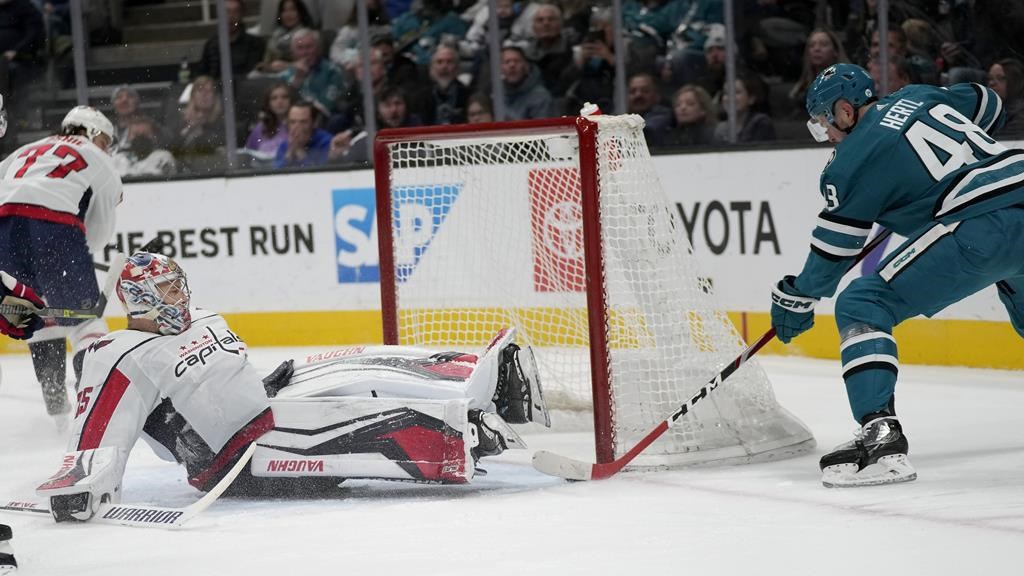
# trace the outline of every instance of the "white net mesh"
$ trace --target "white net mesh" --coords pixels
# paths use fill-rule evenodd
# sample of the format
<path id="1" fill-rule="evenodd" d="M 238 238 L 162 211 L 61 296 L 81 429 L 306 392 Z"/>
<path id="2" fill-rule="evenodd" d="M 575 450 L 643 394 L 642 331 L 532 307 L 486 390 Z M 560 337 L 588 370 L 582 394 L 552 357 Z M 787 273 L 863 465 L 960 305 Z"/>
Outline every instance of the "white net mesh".
<path id="1" fill-rule="evenodd" d="M 483 346 L 501 326 L 516 326 L 520 343 L 535 347 L 549 408 L 582 412 L 593 409 L 581 205 L 579 143 L 575 129 L 569 127 L 557 134 L 461 137 L 457 140 L 424 139 L 390 144 L 392 221 L 399 342 L 432 347 Z M 683 403 L 743 349 L 743 343 L 724 312 L 715 307 L 711 287 L 701 274 L 684 233 L 677 228 L 647 151 L 639 117 L 598 117 L 597 163 L 605 295 L 607 349 L 615 455 L 620 455 Z M 769 381 L 756 362 L 750 361 L 651 447 L 636 463 L 655 466 L 726 459 L 743 460 L 813 447 L 811 433 L 776 403 Z"/>

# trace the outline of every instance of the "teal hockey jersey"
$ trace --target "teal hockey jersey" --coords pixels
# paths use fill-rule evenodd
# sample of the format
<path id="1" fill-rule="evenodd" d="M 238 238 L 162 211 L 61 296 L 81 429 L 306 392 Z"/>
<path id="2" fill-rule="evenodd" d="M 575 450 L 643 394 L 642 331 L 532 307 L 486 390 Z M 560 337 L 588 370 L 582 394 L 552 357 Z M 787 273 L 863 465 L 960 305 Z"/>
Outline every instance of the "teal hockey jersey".
<path id="1" fill-rule="evenodd" d="M 910 85 L 870 105 L 850 134 L 837 145 L 819 180 L 826 207 L 819 213 L 811 241 L 811 251 L 794 285 L 803 295 L 818 297 L 832 296 L 846 271 L 865 243 L 875 222 L 908 238 L 936 221 L 946 224 L 1016 204 L 1024 204 L 1024 150 L 1009 149 L 989 136 L 1005 122 L 1001 100 L 992 90 L 977 84 L 961 84 L 946 88 L 924 85 Z"/>

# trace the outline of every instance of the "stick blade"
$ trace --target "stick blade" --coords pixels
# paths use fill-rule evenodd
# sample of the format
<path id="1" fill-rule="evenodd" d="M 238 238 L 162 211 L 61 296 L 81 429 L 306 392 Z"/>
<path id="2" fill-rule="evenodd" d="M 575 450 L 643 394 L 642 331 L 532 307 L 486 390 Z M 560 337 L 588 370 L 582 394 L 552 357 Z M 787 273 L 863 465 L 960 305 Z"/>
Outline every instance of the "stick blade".
<path id="1" fill-rule="evenodd" d="M 594 464 L 573 459 L 549 451 L 541 450 L 535 453 L 532 459 L 533 468 L 541 472 L 553 476 L 571 480 L 584 481 L 591 480 Z"/>

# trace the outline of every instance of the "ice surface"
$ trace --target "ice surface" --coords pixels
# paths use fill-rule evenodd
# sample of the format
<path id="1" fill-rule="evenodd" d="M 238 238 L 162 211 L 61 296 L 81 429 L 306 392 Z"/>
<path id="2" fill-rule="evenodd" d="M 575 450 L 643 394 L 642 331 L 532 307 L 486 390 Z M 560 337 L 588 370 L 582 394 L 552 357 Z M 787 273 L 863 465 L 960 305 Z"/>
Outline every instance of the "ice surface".
<path id="1" fill-rule="evenodd" d="M 222 499 L 179 532 L 96 525 L 56 525 L 50 519 L 0 512 L 0 521 L 13 525 L 20 575 L 164 575 L 363 574 L 444 575 L 649 574 L 861 575 L 876 572 L 918 574 L 1019 574 L 1024 535 L 1024 373 L 960 369 L 901 366 L 898 405 L 920 480 L 902 485 L 831 491 L 820 486 L 816 459 L 829 448 L 848 439 L 855 426 L 848 411 L 838 363 L 787 358 L 763 358 L 781 403 L 810 425 L 820 444 L 812 456 L 744 467 L 714 467 L 644 474 L 625 474 L 606 481 L 571 484 L 539 474 L 529 466 L 530 451 L 509 451 L 486 466 L 490 474 L 471 485 L 454 487 L 347 481 L 333 498 L 313 501 L 265 501 Z M 0 386 L 0 501 L 33 497 L 33 487 L 56 470 L 65 444 L 44 409 L 28 356 L 2 356 L 3 382 Z M 199 498 L 177 466 L 159 461 L 142 442 L 133 453 L 125 481 L 125 502 L 181 506 Z M 585 434 L 526 434 L 530 446 L 587 458 L 592 448 Z M 302 350 L 256 349 L 252 359 L 266 371 Z"/>

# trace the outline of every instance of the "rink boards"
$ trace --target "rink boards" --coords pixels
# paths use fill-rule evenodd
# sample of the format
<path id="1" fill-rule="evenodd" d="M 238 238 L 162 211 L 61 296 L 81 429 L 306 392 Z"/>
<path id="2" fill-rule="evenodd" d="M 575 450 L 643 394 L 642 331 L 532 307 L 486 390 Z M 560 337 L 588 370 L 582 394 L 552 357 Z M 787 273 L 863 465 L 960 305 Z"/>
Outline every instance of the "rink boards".
<path id="1" fill-rule="evenodd" d="M 377 229 L 372 171 L 349 171 L 126 184 L 124 203 L 118 208 L 117 240 L 133 250 L 158 234 L 187 271 L 197 305 L 223 312 L 249 345 L 296 346 L 379 342 L 381 338 Z M 830 153 L 829 148 L 658 156 L 653 159 L 681 234 L 691 241 L 705 277 L 738 329 L 752 341 L 768 328 L 769 287 L 779 276 L 800 271 L 809 246 L 810 232 L 823 202 L 817 190 L 818 176 Z M 912 319 L 897 329 L 902 363 L 1024 368 L 1024 343 L 1011 328 L 993 289 L 989 289 L 940 313 L 935 319 Z M 817 326 L 789 347 L 773 342 L 766 352 L 837 358 L 839 342 L 831 316 L 832 300 L 825 300 L 818 309 Z M 431 240 L 448 227 L 474 224 L 445 215 L 410 237 L 423 248 L 422 265 L 430 257 Z M 461 194 L 460 182 L 424 182 L 424 196 Z M 543 311 L 551 296 L 531 290 L 526 280 L 522 307 Z M 529 217 L 525 215 L 522 237 L 508 239 L 509 249 L 531 250 Z M 578 233 L 578 224 L 560 219 L 541 219 L 557 223 L 559 235 Z M 112 329 L 123 326 L 118 305 L 107 309 Z M 485 297 L 455 304 L 477 309 L 489 306 Z M 847 278 L 873 270 L 877 256 Z M 487 286 L 467 286 L 467 293 L 487 294 Z M 461 255 L 471 262 L 473 246 L 460 246 Z M 5 351 L 23 351 L 25 347 L 8 343 Z M 523 270 L 523 278 L 529 279 L 533 270 Z"/>

